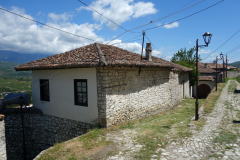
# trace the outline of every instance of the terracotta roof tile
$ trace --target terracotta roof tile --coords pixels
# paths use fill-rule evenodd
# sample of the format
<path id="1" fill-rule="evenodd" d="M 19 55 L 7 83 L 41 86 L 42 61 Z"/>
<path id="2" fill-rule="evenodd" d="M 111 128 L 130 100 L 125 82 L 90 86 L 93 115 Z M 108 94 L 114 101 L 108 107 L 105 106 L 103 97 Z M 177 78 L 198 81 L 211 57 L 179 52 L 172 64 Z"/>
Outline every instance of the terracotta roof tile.
<path id="1" fill-rule="evenodd" d="M 217 72 L 213 69 L 209 68 L 209 66 L 208 65 L 204 65 L 206 64 L 204 63 L 199 62 L 198 65 L 198 69 L 200 73 L 213 73 Z"/>
<path id="2" fill-rule="evenodd" d="M 215 77 L 213 76 L 199 76 L 199 81 L 214 81 Z"/>
<path id="3" fill-rule="evenodd" d="M 215 69 L 216 68 L 216 64 L 215 63 L 205 63 L 199 62 L 199 65 L 204 66 L 206 65 L 204 64 L 207 64 L 208 68 Z M 217 64 L 217 68 L 223 68 L 223 64 Z M 226 66 L 231 69 L 236 69 L 237 67 L 230 66 Z"/>
<path id="4" fill-rule="evenodd" d="M 166 67 L 182 71 L 191 71 L 192 69 L 183 66 L 152 56 L 152 61 L 146 60 L 144 56 L 141 62 L 141 55 L 113 46 L 96 43 L 95 43 L 63 53 L 51 56 L 38 60 L 32 61 L 15 67 L 15 70 L 19 71 L 26 70 L 50 69 L 70 68 L 83 67 L 102 66 L 100 65 L 110 66 L 114 65 L 121 66 L 131 66 L 154 67 Z"/>

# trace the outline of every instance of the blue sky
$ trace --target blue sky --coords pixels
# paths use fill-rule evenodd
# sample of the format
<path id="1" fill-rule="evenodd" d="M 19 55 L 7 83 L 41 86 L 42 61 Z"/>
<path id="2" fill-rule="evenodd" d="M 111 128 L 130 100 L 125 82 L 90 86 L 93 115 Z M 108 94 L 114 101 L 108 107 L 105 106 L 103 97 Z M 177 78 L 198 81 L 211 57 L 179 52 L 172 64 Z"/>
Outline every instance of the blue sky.
<path id="1" fill-rule="evenodd" d="M 43 26 L 4 11 L 0 9 L 0 50 L 11 50 L 29 54 L 40 53 L 44 54 L 48 53 L 53 54 L 60 53 L 92 43 L 96 41 L 103 43 L 108 43 L 137 53 L 141 53 L 142 35 L 142 31 L 146 29 L 146 34 L 153 44 L 153 55 L 169 60 L 173 54 L 177 52 L 180 48 L 190 48 L 196 46 L 196 39 L 199 39 L 199 46 L 204 44 L 202 36 L 205 32 L 209 32 L 213 34 L 211 42 L 208 47 L 201 49 L 199 53 L 204 62 L 212 62 L 222 51 L 224 55 L 232 50 L 228 55 L 229 62 L 240 61 L 240 40 L 240 34 L 239 32 L 220 48 L 220 46 L 230 38 L 235 33 L 240 29 L 240 23 L 239 18 L 240 12 L 239 8 L 240 4 L 240 0 L 160 0 L 144 1 L 136 0 L 82 0 L 87 4 L 105 16 L 121 26 L 122 28 L 119 27 L 85 6 L 77 0 L 69 1 L 64 0 L 52 1 L 43 0 L 39 1 L 21 0 L 4 0 L 0 2 L 0 7 L 35 20 L 77 35 L 92 39 L 93 41 L 81 38 Z M 127 30 L 143 25 L 148 23 L 149 25 L 131 31 L 124 34 L 113 41 L 108 42 Z M 206 8 L 218 2 L 222 2 L 217 5 L 204 11 L 179 21 L 177 20 L 190 15 Z M 149 23 L 186 8 L 193 5 L 195 5 L 183 11 L 163 19 L 154 23 Z M 148 28 L 156 27 L 154 29 L 148 30 Z M 145 42 L 150 40 L 145 38 Z M 172 24 L 164 25 L 168 23 Z M 163 25 L 163 27 L 157 27 Z"/>

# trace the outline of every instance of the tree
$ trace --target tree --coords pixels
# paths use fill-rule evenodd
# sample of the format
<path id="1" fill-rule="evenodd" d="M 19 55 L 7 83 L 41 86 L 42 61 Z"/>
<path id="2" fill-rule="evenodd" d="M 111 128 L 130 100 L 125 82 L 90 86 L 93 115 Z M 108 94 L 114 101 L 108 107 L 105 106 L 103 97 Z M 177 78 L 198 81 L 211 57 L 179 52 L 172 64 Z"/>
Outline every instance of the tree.
<path id="1" fill-rule="evenodd" d="M 182 48 L 176 53 L 174 55 L 171 59 L 172 62 L 175 63 L 182 65 L 186 67 L 191 68 L 194 70 L 190 72 L 189 77 L 190 81 L 190 85 L 193 86 L 195 85 L 196 69 L 195 70 L 196 62 L 196 54 L 194 54 L 195 50 L 195 47 L 192 48 L 190 48 L 187 52 L 186 48 Z M 199 55 L 198 57 L 199 61 L 201 60 Z M 198 77 L 200 74 L 198 70 L 198 72 Z"/>

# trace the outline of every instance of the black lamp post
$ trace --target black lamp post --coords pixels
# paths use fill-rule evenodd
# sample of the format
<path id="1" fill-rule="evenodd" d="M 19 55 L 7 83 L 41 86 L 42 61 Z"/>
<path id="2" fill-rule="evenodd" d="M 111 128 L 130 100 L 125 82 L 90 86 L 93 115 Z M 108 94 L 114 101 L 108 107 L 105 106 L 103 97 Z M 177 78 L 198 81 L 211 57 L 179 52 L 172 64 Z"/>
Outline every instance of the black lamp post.
<path id="1" fill-rule="evenodd" d="M 27 159 L 26 156 L 26 152 L 25 139 L 24 126 L 24 122 L 23 118 L 24 120 L 22 108 L 24 102 L 24 98 L 21 93 L 21 96 L 19 98 L 19 103 L 21 106 L 21 112 L 22 126 L 22 132 L 23 146 L 23 154 L 24 152 L 23 159 L 26 160 Z"/>
<path id="2" fill-rule="evenodd" d="M 204 41 L 206 45 L 198 45 L 198 40 L 197 38 L 196 45 L 196 96 L 195 111 L 195 120 L 198 120 L 199 119 L 198 108 L 198 48 L 201 47 L 208 47 L 208 43 L 209 44 L 211 40 L 212 34 L 211 34 L 208 32 L 206 32 L 203 36 Z"/>
<path id="3" fill-rule="evenodd" d="M 225 70 L 224 65 L 225 65 L 224 61 L 224 57 L 221 51 L 220 57 L 223 61 L 223 82 L 225 82 L 225 77 L 224 68 Z"/>

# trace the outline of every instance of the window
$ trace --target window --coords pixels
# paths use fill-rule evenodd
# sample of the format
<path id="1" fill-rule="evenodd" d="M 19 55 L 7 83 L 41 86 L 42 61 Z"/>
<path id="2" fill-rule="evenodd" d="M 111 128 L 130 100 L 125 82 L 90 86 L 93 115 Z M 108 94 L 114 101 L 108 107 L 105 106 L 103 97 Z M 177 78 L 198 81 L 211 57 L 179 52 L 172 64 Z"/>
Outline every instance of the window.
<path id="1" fill-rule="evenodd" d="M 40 100 L 43 101 L 50 101 L 49 85 L 49 80 L 47 79 L 40 79 Z"/>
<path id="2" fill-rule="evenodd" d="M 74 87 L 75 101 L 75 105 L 88 106 L 87 88 L 87 80 L 85 79 L 75 79 L 74 82 Z"/>

